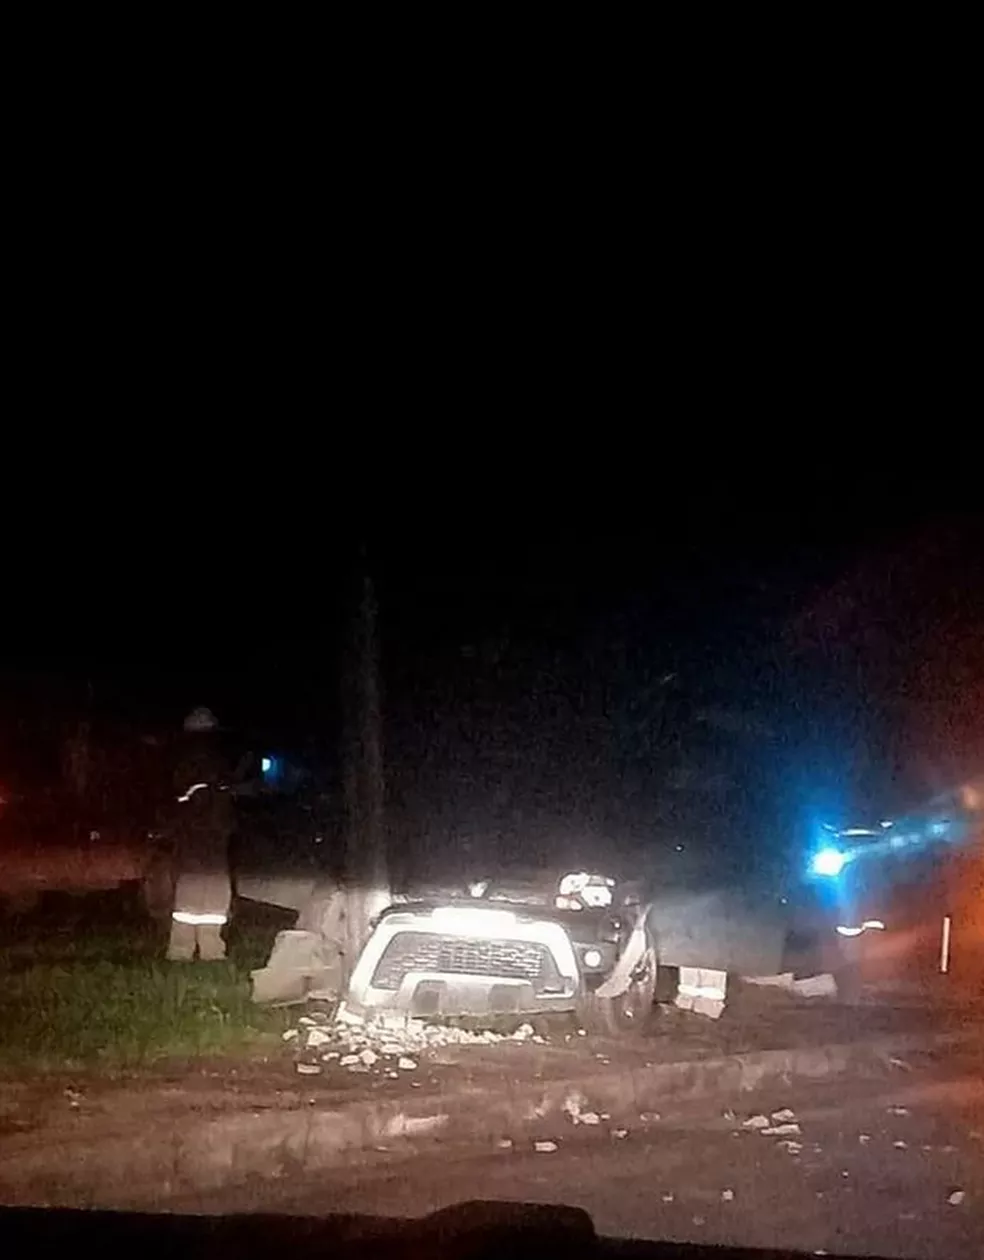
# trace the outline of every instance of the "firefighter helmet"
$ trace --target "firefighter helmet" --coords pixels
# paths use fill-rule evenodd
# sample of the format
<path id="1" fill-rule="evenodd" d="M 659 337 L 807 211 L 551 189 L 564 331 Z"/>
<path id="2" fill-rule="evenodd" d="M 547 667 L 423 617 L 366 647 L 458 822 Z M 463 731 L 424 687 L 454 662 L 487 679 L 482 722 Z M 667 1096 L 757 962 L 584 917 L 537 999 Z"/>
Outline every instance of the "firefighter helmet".
<path id="1" fill-rule="evenodd" d="M 199 706 L 190 712 L 184 719 L 183 728 L 186 732 L 205 732 L 218 730 L 218 722 L 211 710 L 203 706 Z"/>

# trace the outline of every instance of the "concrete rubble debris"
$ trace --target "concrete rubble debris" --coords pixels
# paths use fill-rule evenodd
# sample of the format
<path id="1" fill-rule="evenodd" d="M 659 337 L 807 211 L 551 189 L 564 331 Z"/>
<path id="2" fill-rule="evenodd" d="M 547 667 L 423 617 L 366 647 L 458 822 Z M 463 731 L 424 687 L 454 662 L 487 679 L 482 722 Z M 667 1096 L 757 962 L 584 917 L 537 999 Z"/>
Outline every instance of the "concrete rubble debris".
<path id="1" fill-rule="evenodd" d="M 298 1062 L 295 1066 L 298 1074 L 305 1075 L 316 1075 L 322 1073 L 322 1068 L 319 1064 L 315 1064 L 303 1062 Z"/>
<path id="2" fill-rule="evenodd" d="M 838 992 L 836 980 L 832 974 L 825 973 L 793 981 L 791 988 L 792 993 L 802 998 L 835 998 Z"/>
<path id="3" fill-rule="evenodd" d="M 891 1106 L 887 1108 L 887 1113 L 896 1116 L 909 1116 L 910 1112 L 909 1109 L 903 1106 Z"/>
<path id="4" fill-rule="evenodd" d="M 776 1123 L 783 1123 L 792 1122 L 796 1120 L 795 1112 L 788 1108 L 785 1108 L 771 1113 L 772 1120 Z"/>
<path id="5" fill-rule="evenodd" d="M 535 1151 L 539 1153 L 550 1153 L 555 1152 L 558 1148 L 557 1143 L 552 1141 L 536 1141 L 534 1144 Z"/>
<path id="6" fill-rule="evenodd" d="M 965 1191 L 958 1189 L 953 1191 L 948 1195 L 947 1202 L 953 1206 L 958 1206 L 964 1203 L 966 1196 Z"/>
<path id="7" fill-rule="evenodd" d="M 784 1139 L 777 1143 L 778 1147 L 785 1149 L 792 1155 L 797 1155 L 801 1152 L 803 1148 L 801 1143 L 791 1139 Z"/>
<path id="8" fill-rule="evenodd" d="M 784 1124 L 767 1127 L 759 1130 L 762 1136 L 777 1136 L 798 1135 L 802 1132 L 798 1123 L 786 1123 Z"/>
<path id="9" fill-rule="evenodd" d="M 723 1012 L 726 998 L 727 971 L 708 968 L 680 967 L 678 991 L 674 1000 L 676 1007 L 713 1019 L 718 1019 Z"/>
<path id="10" fill-rule="evenodd" d="M 774 987 L 791 991 L 795 977 L 793 971 L 779 974 L 758 976 L 741 976 L 743 983 L 761 987 Z"/>
<path id="11" fill-rule="evenodd" d="M 647 1123 L 658 1121 L 661 1119 L 661 1113 L 655 1112 L 642 1112 L 639 1117 L 642 1122 Z"/>
<path id="12" fill-rule="evenodd" d="M 568 1115 L 574 1124 L 585 1124 L 590 1126 L 600 1124 L 602 1117 L 595 1111 L 583 1109 L 586 1100 L 583 1094 L 576 1091 L 567 1096 L 562 1106 L 562 1110 Z"/>
<path id="13" fill-rule="evenodd" d="M 618 1139 L 622 1139 L 628 1136 L 628 1130 L 623 1128 L 619 1128 L 612 1131 L 612 1136 Z"/>
<path id="14" fill-rule="evenodd" d="M 733 1189 L 727 1188 L 721 1191 L 721 1197 L 722 1201 L 730 1202 L 734 1200 L 735 1195 Z"/>
<path id="15" fill-rule="evenodd" d="M 899 1149 L 907 1149 L 908 1145 L 904 1140 L 896 1140 L 893 1144 L 894 1148 Z"/>
<path id="16" fill-rule="evenodd" d="M 767 1129 L 770 1125 L 770 1121 L 768 1117 L 764 1115 L 758 1114 L 752 1116 L 743 1122 L 742 1127 L 747 1129 L 756 1130 L 762 1130 Z"/>
<path id="17" fill-rule="evenodd" d="M 777 989 L 791 996 L 808 999 L 836 997 L 838 991 L 835 977 L 830 972 L 796 979 L 792 971 L 775 974 L 755 976 L 749 975 L 742 975 L 742 983 L 761 988 L 772 988 Z"/>
<path id="18" fill-rule="evenodd" d="M 576 1124 L 579 1120 L 585 1100 L 585 1096 L 577 1090 L 567 1095 L 562 1105 L 562 1109 Z"/>
<path id="19" fill-rule="evenodd" d="M 433 1024 L 400 1012 L 380 1012 L 367 1017 L 349 1009 L 342 1002 L 331 1017 L 321 1010 L 301 1016 L 295 1026 L 282 1034 L 283 1040 L 300 1052 L 296 1057 L 311 1059 L 302 1051 L 319 1050 L 322 1063 L 334 1062 L 351 1072 L 374 1072 L 391 1079 L 399 1075 L 392 1069 L 397 1065 L 401 1071 L 413 1071 L 421 1058 L 450 1047 L 489 1046 L 501 1043 L 528 1042 L 543 1044 L 545 1039 L 536 1033 L 532 1024 L 523 1023 L 511 1033 Z"/>
<path id="20" fill-rule="evenodd" d="M 674 1202 L 675 1197 L 673 1193 L 669 1192 L 665 1192 L 661 1194 L 661 1198 L 662 1202 L 666 1203 L 670 1203 Z"/>
<path id="21" fill-rule="evenodd" d="M 449 1116 L 445 1113 L 435 1115 L 415 1117 L 406 1115 L 401 1113 L 391 1118 L 385 1127 L 386 1136 L 397 1136 L 410 1137 L 428 1134 L 444 1127 L 449 1120 Z"/>

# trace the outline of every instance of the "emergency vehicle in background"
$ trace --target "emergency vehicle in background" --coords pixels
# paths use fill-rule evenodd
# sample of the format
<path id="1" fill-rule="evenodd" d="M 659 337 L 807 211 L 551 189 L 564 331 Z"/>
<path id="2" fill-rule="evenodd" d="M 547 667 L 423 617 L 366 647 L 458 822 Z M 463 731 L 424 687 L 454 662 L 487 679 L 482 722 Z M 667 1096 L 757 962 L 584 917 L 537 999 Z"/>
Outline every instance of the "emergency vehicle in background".
<path id="1" fill-rule="evenodd" d="M 879 820 L 875 825 L 826 829 L 808 863 L 818 899 L 832 922 L 855 989 L 909 990 L 932 991 L 944 983 L 954 990 L 984 991 L 984 777 L 979 775 L 938 796 L 901 818 Z"/>

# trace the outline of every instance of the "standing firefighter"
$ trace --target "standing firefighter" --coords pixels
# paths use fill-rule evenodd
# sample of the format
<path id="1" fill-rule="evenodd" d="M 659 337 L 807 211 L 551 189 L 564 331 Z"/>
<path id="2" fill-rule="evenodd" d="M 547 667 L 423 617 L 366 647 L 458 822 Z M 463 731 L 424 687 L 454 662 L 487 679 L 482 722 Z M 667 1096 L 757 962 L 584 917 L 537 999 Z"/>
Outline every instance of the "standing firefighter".
<path id="1" fill-rule="evenodd" d="M 197 953 L 201 961 L 220 960 L 225 957 L 225 943 L 220 932 L 227 921 L 231 898 L 228 846 L 233 824 L 231 795 L 227 789 L 227 770 L 217 743 L 218 722 L 208 708 L 196 708 L 184 721 L 184 740 L 175 777 L 178 813 L 175 834 L 175 869 L 177 874 L 168 958 L 177 961 L 192 961 Z"/>

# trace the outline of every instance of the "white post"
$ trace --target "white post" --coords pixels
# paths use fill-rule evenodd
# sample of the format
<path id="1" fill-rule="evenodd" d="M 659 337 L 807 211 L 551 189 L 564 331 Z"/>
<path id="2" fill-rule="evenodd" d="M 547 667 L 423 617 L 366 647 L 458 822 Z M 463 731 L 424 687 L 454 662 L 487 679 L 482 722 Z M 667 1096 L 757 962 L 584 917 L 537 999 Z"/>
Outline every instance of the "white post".
<path id="1" fill-rule="evenodd" d="M 951 938 L 951 924 L 952 922 L 950 914 L 943 917 L 940 961 L 940 965 L 939 969 L 942 974 L 947 974 L 949 970 Z"/>

